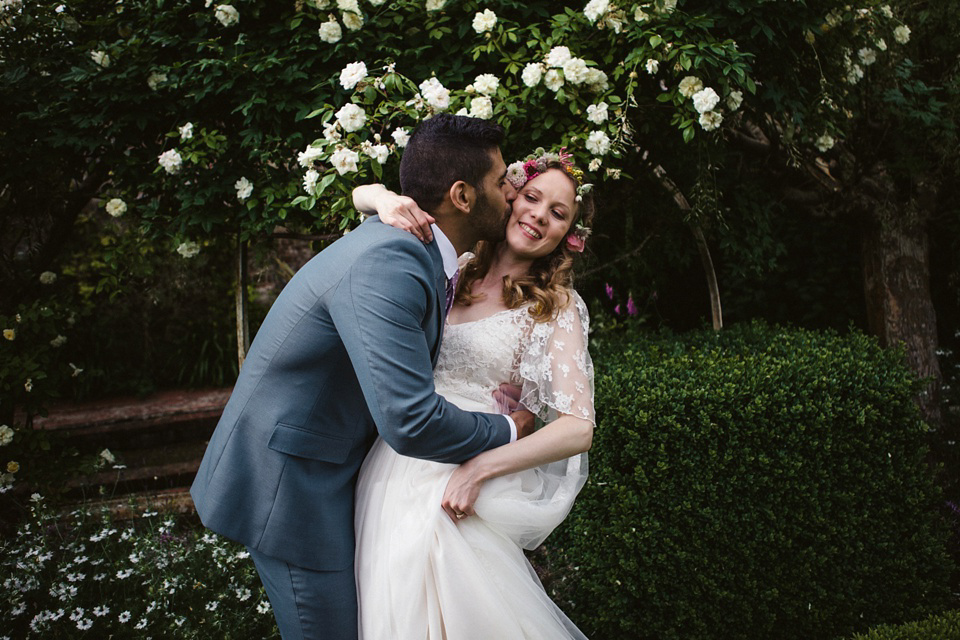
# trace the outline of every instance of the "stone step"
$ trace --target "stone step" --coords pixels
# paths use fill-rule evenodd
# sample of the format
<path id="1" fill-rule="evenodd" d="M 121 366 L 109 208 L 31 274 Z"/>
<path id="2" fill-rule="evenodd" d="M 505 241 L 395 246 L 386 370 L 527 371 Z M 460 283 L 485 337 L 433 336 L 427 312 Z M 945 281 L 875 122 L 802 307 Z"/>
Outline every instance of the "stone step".
<path id="1" fill-rule="evenodd" d="M 154 448 L 190 441 L 205 441 L 211 434 L 231 392 L 230 388 L 189 391 L 167 391 L 154 394 L 146 398 L 121 398 L 88 403 L 59 405 L 51 409 L 48 416 L 34 418 L 34 428 L 61 434 L 69 444 L 84 452 L 94 452 L 107 448 L 113 451 Z"/>
<path id="2" fill-rule="evenodd" d="M 68 483 L 65 497 L 70 501 L 107 505 L 113 511 L 122 512 L 127 504 L 149 505 L 154 502 L 180 510 L 192 510 L 188 492 L 210 437 L 232 389 L 207 389 L 203 390 L 158 392 L 145 398 L 119 398 L 87 403 L 64 404 L 53 407 L 48 416 L 35 418 L 33 428 L 58 434 L 84 454 L 96 454 L 108 448 L 115 458 L 115 463 L 106 463 L 102 470 L 88 476 L 76 478 Z"/>

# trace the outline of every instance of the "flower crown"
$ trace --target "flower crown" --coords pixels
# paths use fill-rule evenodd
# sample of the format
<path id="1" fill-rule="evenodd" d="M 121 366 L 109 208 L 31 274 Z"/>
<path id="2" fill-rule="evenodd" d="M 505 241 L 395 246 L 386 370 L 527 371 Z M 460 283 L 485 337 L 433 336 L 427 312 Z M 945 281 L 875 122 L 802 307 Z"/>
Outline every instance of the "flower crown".
<path id="1" fill-rule="evenodd" d="M 572 154 L 565 152 L 565 147 L 560 149 L 558 153 L 546 152 L 542 147 L 537 149 L 524 160 L 518 160 L 507 167 L 506 179 L 519 191 L 528 181 L 538 176 L 549 169 L 551 163 L 558 163 L 564 171 L 573 178 L 576 185 L 576 202 L 582 202 L 583 194 L 588 193 L 592 190 L 593 185 L 589 183 L 584 183 L 584 172 L 573 164 Z M 579 219 L 574 227 L 570 230 L 565 238 L 567 248 L 578 253 L 583 251 L 586 238 L 590 235 L 591 229 L 581 224 Z"/>

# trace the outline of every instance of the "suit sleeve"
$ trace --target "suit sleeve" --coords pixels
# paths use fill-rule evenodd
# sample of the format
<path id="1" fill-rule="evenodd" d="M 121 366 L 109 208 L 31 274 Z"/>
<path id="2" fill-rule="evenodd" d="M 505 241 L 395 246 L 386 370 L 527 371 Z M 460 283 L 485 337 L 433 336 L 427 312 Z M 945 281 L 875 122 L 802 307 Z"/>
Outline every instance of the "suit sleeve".
<path id="1" fill-rule="evenodd" d="M 510 442 L 510 430 L 504 415 L 464 412 L 435 393 L 430 350 L 422 325 L 433 304 L 435 286 L 430 276 L 433 270 L 429 256 L 411 235 L 409 241 L 405 238 L 375 244 L 353 264 L 335 292 L 330 311 L 362 388 L 365 400 L 382 438 L 401 455 L 457 464 L 486 450 Z"/>

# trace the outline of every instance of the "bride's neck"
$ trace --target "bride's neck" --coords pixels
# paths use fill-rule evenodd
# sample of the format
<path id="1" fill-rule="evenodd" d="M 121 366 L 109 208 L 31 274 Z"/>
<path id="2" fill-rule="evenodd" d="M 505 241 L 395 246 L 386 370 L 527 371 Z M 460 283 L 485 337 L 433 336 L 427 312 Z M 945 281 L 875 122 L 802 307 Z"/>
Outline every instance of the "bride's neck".
<path id="1" fill-rule="evenodd" d="M 528 273 L 533 261 L 529 259 L 524 259 L 520 258 L 510 251 L 505 240 L 497 245 L 485 279 L 489 279 L 500 283 L 506 275 L 514 279 L 525 275 Z"/>

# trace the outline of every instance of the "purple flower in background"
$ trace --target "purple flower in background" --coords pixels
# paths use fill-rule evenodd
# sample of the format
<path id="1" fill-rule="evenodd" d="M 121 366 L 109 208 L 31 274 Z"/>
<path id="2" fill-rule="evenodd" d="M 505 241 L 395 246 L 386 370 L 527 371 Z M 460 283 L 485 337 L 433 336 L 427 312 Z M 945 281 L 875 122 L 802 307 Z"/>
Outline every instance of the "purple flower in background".
<path id="1" fill-rule="evenodd" d="M 620 315 L 621 311 L 620 310 L 620 304 L 616 305 L 614 309 L 614 313 L 617 315 Z"/>
<path id="2" fill-rule="evenodd" d="M 638 310 L 631 296 L 629 295 L 626 308 L 627 314 L 632 316 L 638 314 Z"/>
<path id="3" fill-rule="evenodd" d="M 608 299 L 612 300 L 613 298 L 614 291 L 612 286 L 607 283 L 605 285 L 606 296 L 607 294 Z"/>

